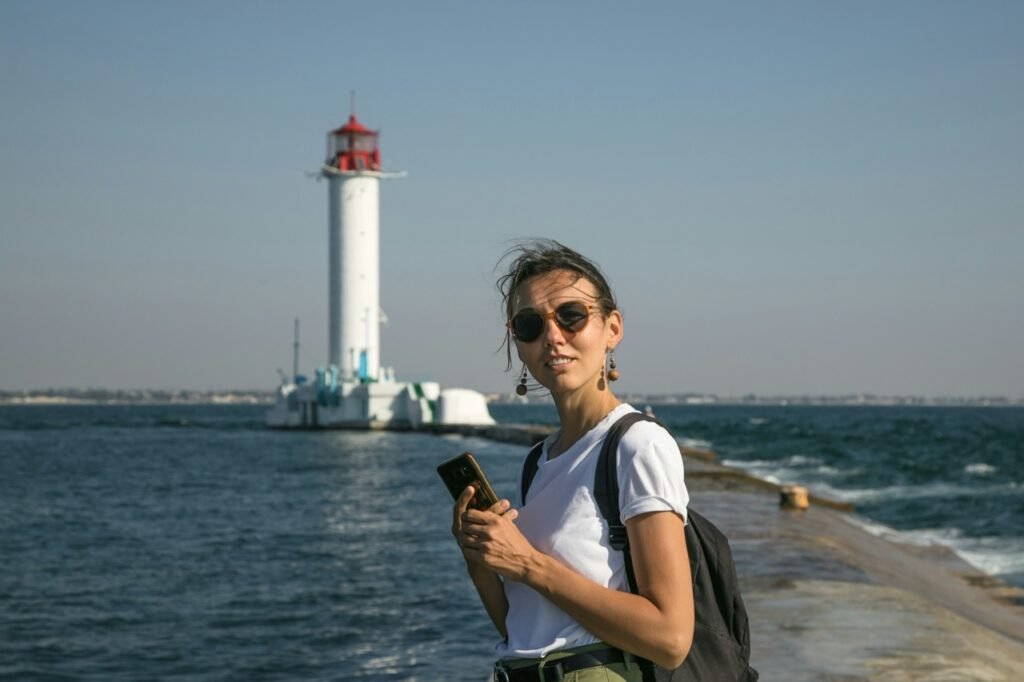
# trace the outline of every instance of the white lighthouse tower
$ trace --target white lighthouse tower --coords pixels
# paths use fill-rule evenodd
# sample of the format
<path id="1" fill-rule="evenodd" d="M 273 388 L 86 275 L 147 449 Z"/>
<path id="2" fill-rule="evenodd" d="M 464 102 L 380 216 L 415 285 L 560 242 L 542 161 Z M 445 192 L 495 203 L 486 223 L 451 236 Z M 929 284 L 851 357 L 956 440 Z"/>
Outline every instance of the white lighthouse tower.
<path id="1" fill-rule="evenodd" d="M 344 381 L 380 381 L 379 335 L 381 314 L 379 296 L 379 183 L 386 174 L 381 171 L 377 131 L 366 129 L 352 113 L 345 125 L 327 134 L 327 158 L 321 170 L 328 183 L 328 364 L 339 368 L 340 379 Z"/>
<path id="2" fill-rule="evenodd" d="M 312 383 L 296 372 L 279 387 L 277 404 L 266 414 L 267 425 L 278 428 L 415 428 L 430 424 L 493 424 L 483 395 L 468 389 L 442 389 L 438 382 L 396 382 L 393 370 L 381 366 L 380 349 L 380 271 L 379 180 L 404 174 L 381 170 L 378 132 L 363 126 L 352 113 L 344 125 L 327 133 L 327 158 L 317 175 L 328 180 L 328 366 L 316 369 Z"/>

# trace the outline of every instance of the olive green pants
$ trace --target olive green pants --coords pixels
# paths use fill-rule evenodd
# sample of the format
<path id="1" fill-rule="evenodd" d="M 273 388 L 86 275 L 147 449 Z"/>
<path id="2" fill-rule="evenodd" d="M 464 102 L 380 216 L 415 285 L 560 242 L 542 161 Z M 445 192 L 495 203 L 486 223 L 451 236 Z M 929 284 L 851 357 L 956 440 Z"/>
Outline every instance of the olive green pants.
<path id="1" fill-rule="evenodd" d="M 642 673 L 635 659 L 627 655 L 627 662 L 597 666 L 569 672 L 562 678 L 563 682 L 642 682 Z M 525 667 L 536 667 L 541 664 L 567 657 L 574 654 L 608 648 L 604 642 L 552 652 L 542 658 L 533 658 L 529 659 L 519 658 L 504 659 L 498 663 L 510 670 L 514 670 Z"/>

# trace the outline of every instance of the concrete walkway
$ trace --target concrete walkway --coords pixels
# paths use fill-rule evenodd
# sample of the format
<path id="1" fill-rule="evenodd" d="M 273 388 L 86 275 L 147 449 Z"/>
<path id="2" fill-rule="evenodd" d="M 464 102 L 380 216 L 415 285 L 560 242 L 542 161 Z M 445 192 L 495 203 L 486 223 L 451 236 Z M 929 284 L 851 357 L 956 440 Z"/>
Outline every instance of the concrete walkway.
<path id="1" fill-rule="evenodd" d="M 1024 679 L 1024 610 L 1021 592 L 983 575 L 943 547 L 923 548 L 894 543 L 871 534 L 851 520 L 851 514 L 813 505 L 806 512 L 780 511 L 777 496 L 758 487 L 737 485 L 736 479 L 703 476 L 689 481 L 693 507 L 714 521 L 729 536 L 751 622 L 752 661 L 764 680 L 996 681 L 1014 682 Z"/>

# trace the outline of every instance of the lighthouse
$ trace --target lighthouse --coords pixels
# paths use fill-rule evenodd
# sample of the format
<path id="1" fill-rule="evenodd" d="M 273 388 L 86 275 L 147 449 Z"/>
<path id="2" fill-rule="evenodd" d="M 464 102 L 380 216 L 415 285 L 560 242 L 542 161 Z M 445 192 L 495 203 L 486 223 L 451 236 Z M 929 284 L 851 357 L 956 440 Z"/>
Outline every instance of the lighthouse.
<path id="1" fill-rule="evenodd" d="M 328 182 L 328 364 L 338 368 L 339 378 L 344 381 L 377 381 L 381 378 L 379 344 L 381 314 L 379 294 L 379 185 L 382 178 L 400 174 L 382 172 L 378 142 L 379 132 L 364 127 L 352 113 L 345 124 L 327 134 L 327 157 L 320 173 Z"/>
<path id="2" fill-rule="evenodd" d="M 392 369 L 380 366 L 380 327 L 383 316 L 380 303 L 380 257 L 379 188 L 381 179 L 404 176 L 404 172 L 385 172 L 380 165 L 379 132 L 363 126 L 352 112 L 345 124 L 327 133 L 326 159 L 316 176 L 327 180 L 328 262 L 328 340 L 326 366 L 315 369 L 312 383 L 297 372 L 297 320 L 295 367 L 291 380 L 285 374 L 274 406 L 266 415 L 267 426 L 284 429 L 352 428 L 373 429 L 417 429 L 439 424 L 493 425 L 484 396 L 470 389 L 444 388 L 436 381 L 399 382 Z M 430 368 L 415 368 L 414 373 L 422 377 Z"/>

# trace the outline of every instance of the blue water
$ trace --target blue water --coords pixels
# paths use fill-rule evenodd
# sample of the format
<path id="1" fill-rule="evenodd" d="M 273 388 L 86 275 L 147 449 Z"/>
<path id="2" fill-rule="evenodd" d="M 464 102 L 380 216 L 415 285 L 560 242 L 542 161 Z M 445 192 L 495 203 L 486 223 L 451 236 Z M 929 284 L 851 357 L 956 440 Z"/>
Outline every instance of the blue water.
<path id="1" fill-rule="evenodd" d="M 280 433 L 262 429 L 262 406 L 69 406 L 61 407 L 0 407 L 0 680 L 262 680 L 327 679 L 480 681 L 487 677 L 495 635 L 476 599 L 449 535 L 450 502 L 434 471 L 436 463 L 466 448 L 476 452 L 500 493 L 511 496 L 523 448 L 481 440 L 402 433 L 318 432 Z M 910 541 L 942 541 L 992 572 L 1024 585 L 1024 409 L 653 406 L 674 433 L 711 447 L 727 462 L 780 481 L 805 483 L 821 492 L 853 501 L 863 518 Z M 493 406 L 499 421 L 554 423 L 551 406 Z"/>

